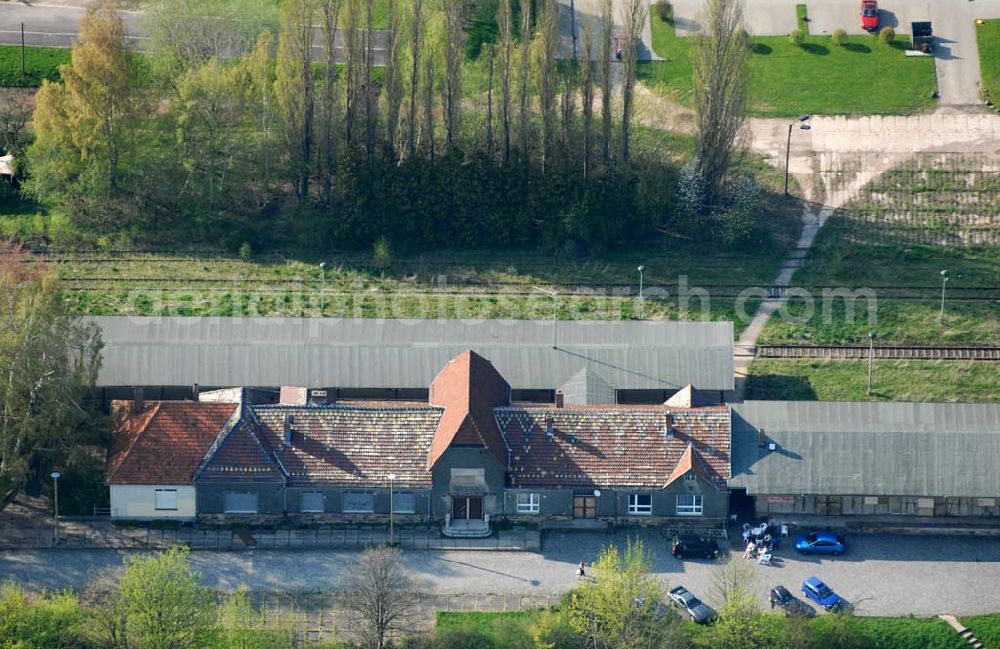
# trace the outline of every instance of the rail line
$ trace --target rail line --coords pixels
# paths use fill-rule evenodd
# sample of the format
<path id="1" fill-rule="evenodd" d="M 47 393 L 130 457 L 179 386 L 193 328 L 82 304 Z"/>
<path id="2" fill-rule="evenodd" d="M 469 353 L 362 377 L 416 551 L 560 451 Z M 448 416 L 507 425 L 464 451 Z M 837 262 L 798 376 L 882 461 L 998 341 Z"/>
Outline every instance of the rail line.
<path id="1" fill-rule="evenodd" d="M 871 348 L 865 345 L 848 345 L 844 346 L 826 345 L 756 345 L 755 358 L 771 359 L 821 358 L 834 360 L 867 359 L 870 352 L 875 359 L 919 360 L 953 360 L 1000 361 L 1000 347 L 990 346 L 929 346 L 907 345 L 877 345 Z"/>

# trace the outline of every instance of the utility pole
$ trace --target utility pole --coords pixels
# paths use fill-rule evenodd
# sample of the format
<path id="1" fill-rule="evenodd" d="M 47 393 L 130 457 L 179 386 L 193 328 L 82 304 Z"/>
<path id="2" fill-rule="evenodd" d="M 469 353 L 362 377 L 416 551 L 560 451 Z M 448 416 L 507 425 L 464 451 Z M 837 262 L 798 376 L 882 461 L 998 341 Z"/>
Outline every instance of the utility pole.
<path id="1" fill-rule="evenodd" d="M 874 350 L 873 346 L 875 337 L 876 336 L 875 332 L 869 332 L 868 336 L 870 341 L 868 359 L 868 371 L 867 394 L 868 396 L 872 396 L 873 363 L 874 355 Z"/>
<path id="2" fill-rule="evenodd" d="M 945 306 L 946 284 L 949 278 L 947 270 L 941 270 L 940 274 L 942 278 L 942 285 L 941 300 L 939 318 L 939 324 L 943 324 L 944 310 Z"/>
<path id="3" fill-rule="evenodd" d="M 784 195 L 789 196 L 789 175 L 790 153 L 790 148 L 791 136 L 793 127 L 796 122 L 793 122 L 788 124 L 788 132 L 786 144 L 786 155 L 784 181 Z M 810 130 L 811 126 L 805 123 L 807 121 L 811 118 L 811 115 L 805 114 L 798 117 L 799 128 L 802 130 Z"/>
<path id="4" fill-rule="evenodd" d="M 49 475 L 54 480 L 54 535 L 55 545 L 59 545 L 59 529 L 58 518 L 59 514 L 58 499 L 58 480 L 62 475 L 58 472 L 54 472 Z"/>
<path id="5" fill-rule="evenodd" d="M 321 271 L 321 281 L 320 304 L 320 317 L 325 317 L 325 272 L 328 264 L 324 261 L 319 264 L 319 267 Z"/>
<path id="6" fill-rule="evenodd" d="M 388 476 L 390 488 L 390 505 L 389 528 L 389 545 L 394 544 L 394 519 L 393 484 L 396 477 L 395 473 L 390 473 Z"/>

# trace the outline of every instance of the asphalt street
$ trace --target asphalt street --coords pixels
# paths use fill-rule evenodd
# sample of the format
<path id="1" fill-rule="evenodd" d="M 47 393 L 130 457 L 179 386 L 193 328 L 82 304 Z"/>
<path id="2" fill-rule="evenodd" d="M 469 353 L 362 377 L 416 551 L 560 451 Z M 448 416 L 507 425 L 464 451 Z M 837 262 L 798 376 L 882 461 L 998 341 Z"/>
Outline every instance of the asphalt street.
<path id="1" fill-rule="evenodd" d="M 803 580 L 814 575 L 824 580 L 862 615 L 972 615 L 1000 611 L 1000 540 L 986 538 L 872 535 L 848 537 L 849 553 L 837 558 L 799 557 L 787 547 L 777 552 L 774 566 L 754 566 L 759 577 L 755 587 L 764 605 L 767 588 L 781 583 L 797 594 Z M 549 595 L 562 593 L 576 586 L 575 565 L 580 561 L 592 562 L 610 540 L 622 544 L 626 536 L 581 532 L 548 533 L 541 553 L 448 551 L 409 551 L 404 554 L 407 569 L 422 591 L 443 594 Z M 301 593 L 337 590 L 358 553 L 349 551 L 248 551 L 192 553 L 192 562 L 211 587 L 225 590 L 244 583 L 256 591 L 271 593 Z M 13 578 L 31 589 L 81 587 L 98 571 L 120 565 L 123 551 L 39 550 L 0 553 L 0 579 Z M 715 569 L 713 562 L 698 560 L 679 561 L 670 556 L 666 540 L 652 531 L 640 534 L 654 552 L 656 573 L 671 586 L 682 584 L 712 604 L 718 605 L 711 586 Z"/>

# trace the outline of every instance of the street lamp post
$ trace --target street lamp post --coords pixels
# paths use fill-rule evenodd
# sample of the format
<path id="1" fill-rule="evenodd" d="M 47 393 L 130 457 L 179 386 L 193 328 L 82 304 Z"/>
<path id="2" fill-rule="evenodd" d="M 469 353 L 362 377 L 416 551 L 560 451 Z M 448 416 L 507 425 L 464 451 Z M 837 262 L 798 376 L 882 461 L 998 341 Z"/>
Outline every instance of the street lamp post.
<path id="1" fill-rule="evenodd" d="M 638 300 L 640 308 L 641 309 L 644 303 L 643 290 L 643 283 L 645 267 L 644 265 L 640 265 L 636 268 L 639 274 L 639 287 Z"/>
<path id="2" fill-rule="evenodd" d="M 946 270 L 941 270 L 940 274 L 942 278 L 942 285 L 941 300 L 939 318 L 939 323 L 943 325 L 944 310 L 945 306 L 946 284 L 949 278 L 948 271 Z"/>
<path id="3" fill-rule="evenodd" d="M 61 473 L 57 472 L 52 472 L 50 475 L 54 482 L 54 534 L 55 544 L 58 545 L 59 541 L 59 532 L 58 517 L 59 513 L 58 500 L 58 480 L 61 476 Z"/>
<path id="4" fill-rule="evenodd" d="M 784 195 L 789 196 L 789 175 L 790 153 L 790 148 L 791 136 L 794 124 L 799 123 L 800 130 L 810 130 L 811 126 L 805 122 L 809 120 L 812 115 L 804 114 L 798 117 L 798 122 L 789 122 L 786 146 L 786 155 L 784 181 Z"/>
<path id="5" fill-rule="evenodd" d="M 870 341 L 868 359 L 868 372 L 867 395 L 871 397 L 872 391 L 873 365 L 874 351 L 873 344 L 876 336 L 875 332 L 869 332 L 868 336 Z"/>
<path id="6" fill-rule="evenodd" d="M 321 281 L 320 304 L 321 310 L 320 317 L 323 317 L 325 314 L 325 271 L 327 267 L 327 263 L 325 261 L 318 264 L 321 271 Z"/>
<path id="7" fill-rule="evenodd" d="M 553 298 L 553 311 L 552 315 L 553 333 L 553 341 L 552 348 L 557 350 L 557 306 L 558 292 L 551 290 L 542 288 L 534 285 L 532 288 L 537 291 L 547 294 Z"/>
<path id="8" fill-rule="evenodd" d="M 390 486 L 390 515 L 389 520 L 390 524 L 389 529 L 389 543 L 391 546 L 394 542 L 394 519 L 393 517 L 394 513 L 393 484 L 396 477 L 395 473 L 391 473 L 387 476 Z"/>

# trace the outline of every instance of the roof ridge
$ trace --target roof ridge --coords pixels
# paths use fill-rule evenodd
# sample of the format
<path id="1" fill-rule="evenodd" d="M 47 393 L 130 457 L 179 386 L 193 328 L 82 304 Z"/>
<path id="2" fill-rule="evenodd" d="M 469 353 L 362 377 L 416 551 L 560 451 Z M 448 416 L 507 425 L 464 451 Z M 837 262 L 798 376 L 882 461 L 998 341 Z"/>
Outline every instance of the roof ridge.
<path id="1" fill-rule="evenodd" d="M 148 418 L 142 428 L 135 432 L 131 440 L 121 455 L 121 459 L 118 462 L 112 473 L 106 476 L 105 481 L 109 484 L 113 478 L 126 463 L 136 446 L 139 439 L 149 428 L 154 419 L 159 415 L 161 402 L 157 401 L 152 403 L 154 411 Z M 127 415 L 130 427 L 135 415 L 131 413 L 134 411 L 134 401 L 126 401 L 128 407 L 131 412 Z"/>
<path id="2" fill-rule="evenodd" d="M 244 403 L 241 401 L 227 420 L 206 453 L 194 474 L 193 479 L 197 480 L 210 463 L 220 449 L 222 444 L 236 425 L 241 421 L 243 417 Z"/>

